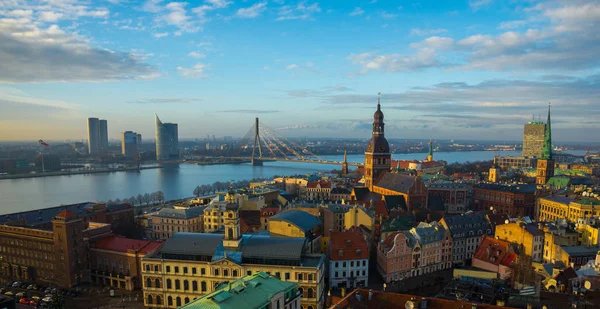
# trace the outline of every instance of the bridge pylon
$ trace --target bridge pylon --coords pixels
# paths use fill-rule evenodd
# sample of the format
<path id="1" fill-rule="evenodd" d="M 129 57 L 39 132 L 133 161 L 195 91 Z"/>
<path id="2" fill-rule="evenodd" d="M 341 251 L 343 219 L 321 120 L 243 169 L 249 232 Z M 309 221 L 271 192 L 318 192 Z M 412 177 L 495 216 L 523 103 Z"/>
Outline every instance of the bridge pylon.
<path id="1" fill-rule="evenodd" d="M 262 157 L 263 159 L 262 151 L 260 134 L 259 125 L 259 117 L 255 118 L 255 126 L 254 143 L 253 147 L 252 152 L 251 162 L 253 166 L 262 166 L 263 162 Z M 258 156 L 257 158 L 255 154 L 258 147 Z"/>

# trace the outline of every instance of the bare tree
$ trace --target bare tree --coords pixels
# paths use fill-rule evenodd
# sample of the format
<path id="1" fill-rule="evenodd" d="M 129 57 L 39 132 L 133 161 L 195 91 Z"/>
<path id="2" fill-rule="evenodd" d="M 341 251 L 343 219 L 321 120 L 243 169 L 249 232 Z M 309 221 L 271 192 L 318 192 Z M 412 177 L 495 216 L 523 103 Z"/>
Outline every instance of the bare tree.
<path id="1" fill-rule="evenodd" d="M 136 198 L 137 201 L 140 206 L 143 204 L 144 200 L 143 195 L 139 194 L 138 194 Z"/>
<path id="2" fill-rule="evenodd" d="M 193 194 L 197 197 L 200 197 L 201 193 L 202 193 L 201 188 L 202 187 L 198 186 L 193 190 Z"/>

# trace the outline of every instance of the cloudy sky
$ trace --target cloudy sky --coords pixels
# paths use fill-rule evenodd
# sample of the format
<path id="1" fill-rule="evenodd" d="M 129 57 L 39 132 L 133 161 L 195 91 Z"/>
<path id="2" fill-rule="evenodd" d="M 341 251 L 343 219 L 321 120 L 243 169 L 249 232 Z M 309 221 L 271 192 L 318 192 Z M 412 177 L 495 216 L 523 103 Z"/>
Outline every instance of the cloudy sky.
<path id="1" fill-rule="evenodd" d="M 122 130 L 134 130 L 149 138 L 154 135 L 154 112 L 165 122 L 179 122 L 180 138 L 203 137 L 207 134 L 244 136 L 256 118 L 287 136 L 369 137 L 370 121 L 380 92 L 389 136 L 397 138 L 476 139 L 520 140 L 523 123 L 546 113 L 548 102 L 552 102 L 555 141 L 600 141 L 600 1 L 587 0 L 529 1 L 472 0 L 458 1 L 387 1 L 206 0 L 179 2 L 164 0 L 41 0 L 37 1 L 1 0 L 0 11 L 0 140 L 85 138 L 87 116 L 108 119 L 110 138 L 117 138 Z"/>

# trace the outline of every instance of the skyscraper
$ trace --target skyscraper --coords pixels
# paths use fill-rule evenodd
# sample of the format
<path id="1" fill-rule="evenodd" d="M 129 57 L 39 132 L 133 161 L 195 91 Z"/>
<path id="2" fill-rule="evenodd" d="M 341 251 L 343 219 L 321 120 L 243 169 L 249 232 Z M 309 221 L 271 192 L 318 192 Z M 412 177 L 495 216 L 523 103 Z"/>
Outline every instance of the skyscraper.
<path id="1" fill-rule="evenodd" d="M 372 136 L 365 153 L 365 186 L 369 188 L 369 190 L 373 190 L 374 183 L 381 174 L 385 172 L 389 172 L 391 167 L 391 156 L 389 144 L 384 135 L 384 116 L 381 110 L 379 97 L 378 100 L 377 109 L 374 114 L 374 118 Z"/>
<path id="2" fill-rule="evenodd" d="M 99 119 L 97 118 L 88 118 L 88 150 L 89 154 L 94 154 L 99 153 L 100 149 L 99 136 L 100 136 L 99 131 Z"/>
<path id="3" fill-rule="evenodd" d="M 124 131 L 126 132 L 122 132 L 121 137 L 122 153 L 124 156 L 131 157 L 133 158 L 137 156 L 138 152 L 137 138 L 137 134 L 135 132 L 129 131 Z"/>
<path id="4" fill-rule="evenodd" d="M 141 134 L 137 134 L 136 136 L 136 140 L 138 147 L 142 144 L 142 136 Z"/>
<path id="5" fill-rule="evenodd" d="M 156 160 L 162 160 L 175 159 L 179 158 L 178 141 L 178 125 L 174 123 L 162 123 L 158 116 L 155 114 L 156 136 Z"/>
<path id="6" fill-rule="evenodd" d="M 545 185 L 550 178 L 554 176 L 554 166 L 555 162 L 553 158 L 552 148 L 551 129 L 550 104 L 548 110 L 547 122 L 546 124 L 544 141 L 542 150 L 537 161 L 536 180 L 536 185 Z"/>
<path id="7" fill-rule="evenodd" d="M 543 122 L 539 121 L 532 121 L 524 125 L 524 133 L 523 142 L 522 155 L 528 157 L 539 157 L 541 151 L 543 147 L 546 130 L 546 126 Z"/>
<path id="8" fill-rule="evenodd" d="M 107 124 L 107 120 L 101 120 L 103 119 L 99 120 L 99 152 L 104 153 L 108 152 L 108 135 Z"/>

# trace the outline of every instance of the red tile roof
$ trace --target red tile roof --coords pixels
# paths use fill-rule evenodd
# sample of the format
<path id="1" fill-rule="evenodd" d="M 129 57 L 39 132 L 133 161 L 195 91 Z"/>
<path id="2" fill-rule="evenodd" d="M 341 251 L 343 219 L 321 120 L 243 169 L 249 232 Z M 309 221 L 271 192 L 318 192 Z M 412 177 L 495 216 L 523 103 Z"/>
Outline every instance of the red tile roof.
<path id="1" fill-rule="evenodd" d="M 384 200 L 375 200 L 377 201 L 373 201 L 373 205 L 375 213 L 378 217 L 380 215 L 384 216 L 388 216 L 389 215 L 386 203 Z M 371 207 L 371 202 L 369 201 L 352 201 L 356 204 L 361 205 L 368 209 L 372 208 Z"/>
<path id="2" fill-rule="evenodd" d="M 280 209 L 281 208 L 273 207 L 265 207 L 260 210 L 261 212 L 260 217 L 269 217 L 279 213 Z M 270 214 L 271 213 L 273 214 Z"/>
<path id="3" fill-rule="evenodd" d="M 443 166 L 443 164 L 439 162 L 435 161 L 426 161 L 421 163 L 421 168 L 424 169 L 436 167 Z"/>
<path id="4" fill-rule="evenodd" d="M 77 214 L 69 210 L 65 209 L 56 215 L 56 217 L 66 218 L 77 217 Z"/>
<path id="5" fill-rule="evenodd" d="M 510 243 L 506 241 L 502 240 L 496 239 L 492 237 L 483 236 L 482 242 L 480 244 L 473 256 L 473 258 L 492 264 L 497 265 L 509 266 L 512 262 L 516 260 L 517 256 L 515 253 L 509 251 Z"/>
<path id="6" fill-rule="evenodd" d="M 317 188 L 317 185 L 320 185 L 321 188 L 331 188 L 331 183 L 327 181 L 323 180 L 319 180 L 321 181 L 312 181 L 307 183 L 307 188 Z"/>
<path id="7" fill-rule="evenodd" d="M 95 248 L 112 251 L 123 252 L 128 252 L 128 250 L 136 250 L 142 254 L 146 254 L 152 252 L 158 248 L 162 243 L 157 241 L 140 240 L 132 239 L 116 235 L 110 235 L 95 242 L 92 246 Z"/>
<path id="8" fill-rule="evenodd" d="M 362 234 L 357 230 L 348 230 L 350 231 L 338 232 L 331 232 L 330 237 L 330 260 L 346 260 L 367 259 L 369 258 L 368 245 Z"/>

